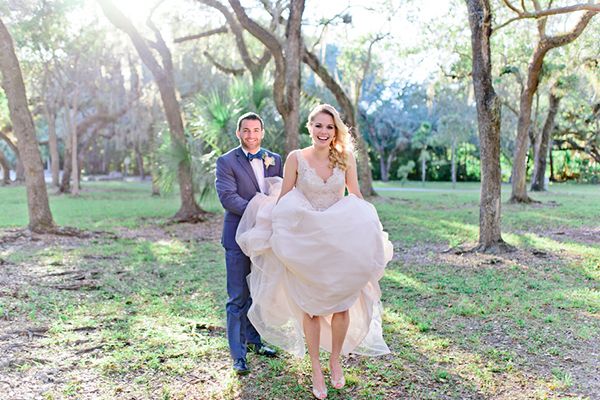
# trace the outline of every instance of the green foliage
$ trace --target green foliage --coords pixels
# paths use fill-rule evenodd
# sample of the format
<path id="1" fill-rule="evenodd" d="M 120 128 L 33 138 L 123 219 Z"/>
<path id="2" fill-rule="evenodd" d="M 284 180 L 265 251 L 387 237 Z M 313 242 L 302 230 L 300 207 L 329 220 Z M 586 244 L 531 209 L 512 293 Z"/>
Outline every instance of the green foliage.
<path id="1" fill-rule="evenodd" d="M 237 119 L 246 112 L 253 111 L 261 115 L 269 105 L 270 97 L 270 90 L 262 78 L 252 82 L 244 78 L 239 78 L 234 80 L 224 93 L 214 90 L 208 95 L 198 94 L 192 103 L 186 109 L 191 115 L 190 132 L 193 137 L 202 141 L 210 151 L 220 155 L 237 145 L 238 141 L 235 135 Z M 264 125 L 267 126 L 267 120 Z"/>
<path id="2" fill-rule="evenodd" d="M 416 165 L 416 164 L 413 160 L 409 160 L 406 164 L 400 166 L 397 171 L 397 176 L 403 184 L 407 182 L 408 175 L 413 172 Z"/>
<path id="3" fill-rule="evenodd" d="M 431 138 L 432 130 L 432 124 L 428 121 L 423 121 L 420 126 L 415 133 L 412 140 L 413 145 L 414 145 L 418 148 L 424 149 L 432 143 L 432 136 Z"/>
<path id="4" fill-rule="evenodd" d="M 214 186 L 216 170 L 216 161 L 218 157 L 218 152 L 214 150 L 205 154 L 198 152 L 194 152 L 191 158 L 193 179 L 195 191 L 199 197 L 199 199 L 202 203 L 214 195 L 215 191 Z"/>
<path id="5" fill-rule="evenodd" d="M 170 193 L 174 190 L 178 177 L 178 170 L 180 162 L 190 162 L 190 151 L 185 147 L 173 142 L 168 130 L 164 129 L 158 133 L 157 137 L 156 164 L 157 181 L 160 188 L 161 193 Z"/>
<path id="6" fill-rule="evenodd" d="M 156 164 L 157 178 L 161 193 L 172 193 L 176 186 L 178 179 L 178 170 L 181 162 L 191 166 L 194 189 L 200 203 L 204 201 L 212 195 L 214 191 L 214 186 L 216 159 L 219 155 L 217 151 L 213 150 L 207 153 L 202 152 L 203 142 L 186 134 L 188 142 L 183 146 L 177 142 L 173 143 L 172 138 L 168 135 L 166 131 L 162 131 L 157 138 L 159 145 L 156 151 Z"/>
<path id="7" fill-rule="evenodd" d="M 478 155 L 478 149 L 474 144 L 468 143 L 463 143 L 462 145 L 458 146 L 456 155 L 459 167 L 456 179 L 470 181 L 478 181 L 480 177 L 480 161 Z"/>
<path id="8" fill-rule="evenodd" d="M 515 66 L 510 65 L 506 65 L 502 67 L 500 71 L 499 76 L 503 76 L 503 75 L 520 73 L 519 68 Z"/>

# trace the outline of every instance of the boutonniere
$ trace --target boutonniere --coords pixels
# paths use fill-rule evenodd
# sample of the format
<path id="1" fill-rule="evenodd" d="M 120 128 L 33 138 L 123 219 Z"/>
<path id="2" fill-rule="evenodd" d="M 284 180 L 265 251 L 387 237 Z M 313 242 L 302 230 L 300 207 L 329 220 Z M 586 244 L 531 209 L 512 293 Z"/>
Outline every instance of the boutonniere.
<path id="1" fill-rule="evenodd" d="M 275 165 L 275 158 L 271 156 L 270 156 L 265 152 L 263 155 L 263 161 L 266 169 L 268 169 L 270 166 Z"/>

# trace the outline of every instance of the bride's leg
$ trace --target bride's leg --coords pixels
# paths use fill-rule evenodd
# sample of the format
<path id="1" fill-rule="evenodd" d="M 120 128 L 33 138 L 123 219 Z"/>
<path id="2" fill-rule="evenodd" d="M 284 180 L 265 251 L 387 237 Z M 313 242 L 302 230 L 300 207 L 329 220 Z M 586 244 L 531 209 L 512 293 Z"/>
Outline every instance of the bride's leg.
<path id="1" fill-rule="evenodd" d="M 312 367 L 312 374 L 313 392 L 316 398 L 325 398 L 327 394 L 326 387 L 320 364 L 319 358 L 320 324 L 320 317 L 316 316 L 312 317 L 305 313 L 304 315 L 303 324 L 304 332 Z"/>
<path id="2" fill-rule="evenodd" d="M 349 325 L 350 319 L 348 310 L 333 314 L 331 322 L 332 330 L 332 350 L 330 358 L 331 380 L 334 388 L 339 389 L 345 385 L 345 381 L 340 359 L 340 355 Z"/>

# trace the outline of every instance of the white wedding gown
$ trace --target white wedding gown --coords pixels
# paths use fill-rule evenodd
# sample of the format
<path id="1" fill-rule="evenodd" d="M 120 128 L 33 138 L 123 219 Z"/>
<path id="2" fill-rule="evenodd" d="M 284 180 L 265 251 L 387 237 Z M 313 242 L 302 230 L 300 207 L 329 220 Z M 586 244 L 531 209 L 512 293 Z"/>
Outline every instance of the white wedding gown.
<path id="1" fill-rule="evenodd" d="M 382 227 L 375 209 L 371 204 L 353 195 L 344 196 L 345 172 L 335 167 L 332 175 L 326 182 L 320 178 L 298 151 L 298 175 L 296 187 L 275 204 L 281 190 L 281 178 L 267 178 L 268 194 L 258 194 L 250 201 L 238 228 L 236 239 L 242 250 L 252 259 L 252 270 L 248 278 L 252 301 L 248 316 L 254 326 L 265 340 L 301 357 L 305 352 L 302 323 L 304 313 L 321 316 L 321 348 L 331 352 L 331 314 L 349 309 L 350 326 L 342 349 L 343 354 L 354 353 L 366 355 L 378 355 L 390 353 L 383 339 L 381 294 L 378 282 L 383 275 L 385 266 L 392 259 L 393 247 Z"/>

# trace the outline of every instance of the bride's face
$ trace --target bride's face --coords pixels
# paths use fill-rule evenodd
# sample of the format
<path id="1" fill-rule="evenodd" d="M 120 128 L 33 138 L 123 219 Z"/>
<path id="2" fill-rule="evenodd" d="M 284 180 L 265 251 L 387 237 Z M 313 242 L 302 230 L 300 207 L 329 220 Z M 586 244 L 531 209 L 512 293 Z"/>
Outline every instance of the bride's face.
<path id="1" fill-rule="evenodd" d="M 309 129 L 311 136 L 313 144 L 316 148 L 326 147 L 328 148 L 335 137 L 336 131 L 334 120 L 332 116 L 326 113 L 322 113 L 317 114 L 309 125 L 310 129 Z"/>

